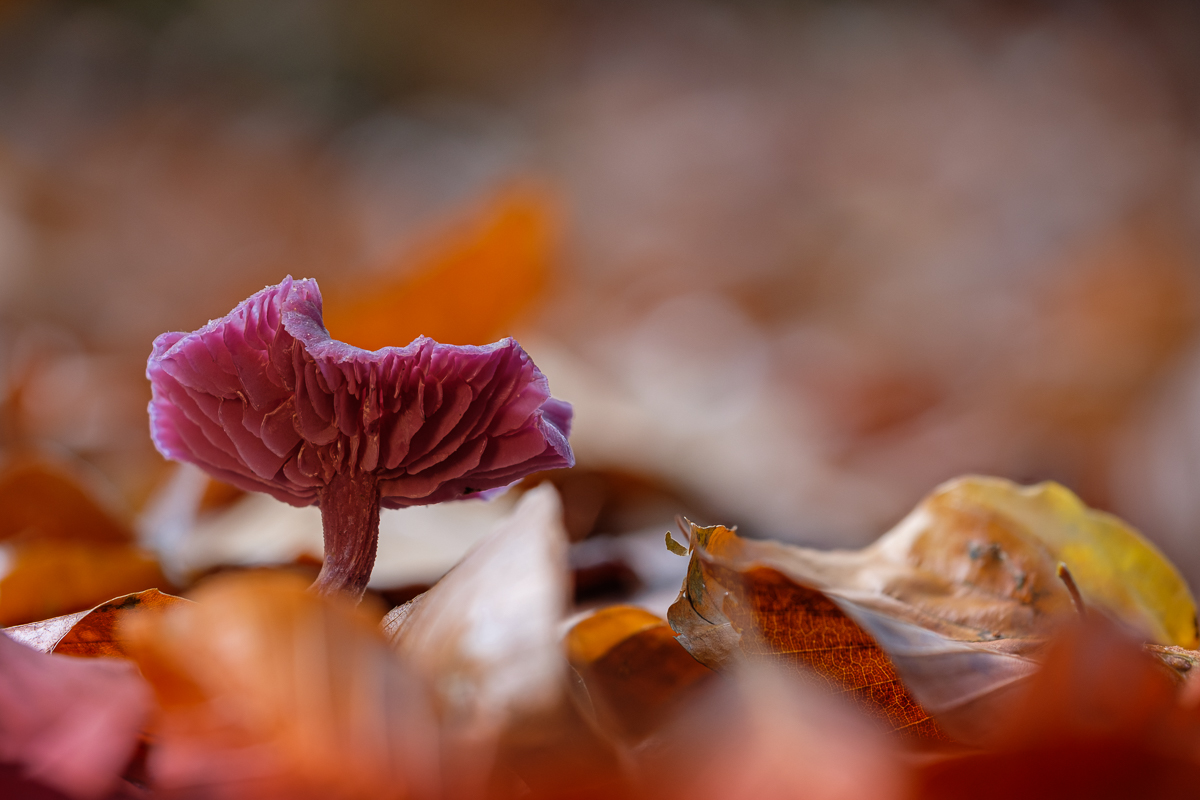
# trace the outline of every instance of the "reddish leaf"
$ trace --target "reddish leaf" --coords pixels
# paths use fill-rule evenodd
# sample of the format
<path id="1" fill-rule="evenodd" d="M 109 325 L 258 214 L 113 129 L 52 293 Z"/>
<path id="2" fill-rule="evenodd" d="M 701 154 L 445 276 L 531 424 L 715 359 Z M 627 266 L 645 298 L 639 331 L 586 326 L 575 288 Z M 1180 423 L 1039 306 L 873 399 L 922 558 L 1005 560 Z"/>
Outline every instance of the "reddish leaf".
<path id="1" fill-rule="evenodd" d="M 942 740 L 947 737 L 905 688 L 892 662 L 876 641 L 822 592 L 800 584 L 774 569 L 725 560 L 742 542 L 733 532 L 722 527 L 693 528 L 694 551 L 683 593 L 670 610 L 669 619 L 682 644 L 700 661 L 716 669 L 728 669 L 742 661 L 764 662 L 788 668 L 856 701 L 864 710 L 908 738 Z"/>
<path id="2" fill-rule="evenodd" d="M 102 797 L 115 787 L 136 746 L 138 735 L 150 709 L 150 693 L 132 665 L 108 659 L 84 660 L 42 654 L 0 634 L 0 763 L 19 764 L 25 777 L 83 800 Z"/>

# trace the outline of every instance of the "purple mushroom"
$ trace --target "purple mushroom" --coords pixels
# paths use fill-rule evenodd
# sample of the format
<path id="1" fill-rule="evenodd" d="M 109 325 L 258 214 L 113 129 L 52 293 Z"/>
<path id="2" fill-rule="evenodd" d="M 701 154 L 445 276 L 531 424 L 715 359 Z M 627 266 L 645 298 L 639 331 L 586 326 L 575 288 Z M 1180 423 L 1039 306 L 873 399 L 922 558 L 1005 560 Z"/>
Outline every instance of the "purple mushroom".
<path id="1" fill-rule="evenodd" d="M 502 488 L 535 471 L 572 466 L 575 461 L 567 439 L 572 413 L 570 404 L 551 398 L 546 378 L 512 338 L 484 346 L 452 346 L 421 336 L 407 346 L 367 351 L 333 340 L 323 326 L 321 297 L 316 281 L 289 278 L 242 301 L 230 314 L 191 333 L 165 333 L 156 338 L 146 371 L 153 389 L 149 410 L 152 440 L 165 457 L 198 465 L 218 479 L 250 491 L 262 491 L 294 506 L 318 505 L 323 513 L 324 564 L 314 586 L 322 594 L 342 590 L 361 597 L 376 556 L 380 508 L 398 508 L 478 495 Z"/>

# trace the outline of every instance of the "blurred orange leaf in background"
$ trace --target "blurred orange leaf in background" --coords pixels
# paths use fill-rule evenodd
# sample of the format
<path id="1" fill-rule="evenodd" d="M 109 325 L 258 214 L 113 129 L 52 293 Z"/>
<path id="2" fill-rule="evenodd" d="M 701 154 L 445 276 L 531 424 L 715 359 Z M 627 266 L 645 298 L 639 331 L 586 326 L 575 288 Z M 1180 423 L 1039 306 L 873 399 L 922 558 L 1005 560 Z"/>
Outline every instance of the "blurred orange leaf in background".
<path id="1" fill-rule="evenodd" d="M 132 531 L 101 504 L 74 467 L 42 457 L 29 456 L 16 459 L 0 475 L 0 534 L 7 556 L 7 568 L 0 579 L 0 625 L 12 625 L 87 609 L 113 597 L 168 584 L 155 558 L 135 545 Z"/>
<path id="2" fill-rule="evenodd" d="M 333 292 L 323 317 L 333 337 L 368 350 L 405 345 L 421 334 L 448 344 L 479 345 L 510 335 L 513 324 L 535 304 L 545 290 L 551 271 L 557 224 L 553 202 L 544 194 L 526 186 L 502 193 L 471 220 L 461 224 L 431 245 L 424 256 L 406 255 L 381 272 L 381 277 L 363 280 Z"/>
<path id="3" fill-rule="evenodd" d="M 107 511 L 83 485 L 75 470 L 47 458 L 25 455 L 12 460 L 0 474 L 0 539 L 9 539 L 19 535 L 32 536 L 42 539 L 84 539 L 95 542 L 124 543 L 132 541 L 133 535 L 129 528 Z"/>

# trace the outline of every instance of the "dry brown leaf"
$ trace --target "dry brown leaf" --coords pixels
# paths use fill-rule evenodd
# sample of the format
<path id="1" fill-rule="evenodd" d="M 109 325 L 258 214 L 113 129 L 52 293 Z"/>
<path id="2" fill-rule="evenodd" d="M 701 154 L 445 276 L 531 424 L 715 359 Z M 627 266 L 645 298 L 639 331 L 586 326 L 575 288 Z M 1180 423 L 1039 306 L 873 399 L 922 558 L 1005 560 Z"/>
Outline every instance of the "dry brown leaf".
<path id="1" fill-rule="evenodd" d="M 189 602 L 182 598 L 160 592 L 156 588 L 115 598 L 86 611 L 11 627 L 3 630 L 9 637 L 42 652 L 85 657 L 126 657 L 125 644 L 120 634 L 120 624 L 129 614 L 161 612 L 177 603 Z"/>
<path id="2" fill-rule="evenodd" d="M 694 528 L 693 559 L 684 591 L 670 618 L 683 643 L 705 663 L 724 664 L 746 657 L 785 657 L 802 663 L 851 692 L 899 729 L 927 729 L 926 712 L 956 739 L 973 742 L 985 733 L 993 714 L 1009 700 L 1016 686 L 1034 672 L 1045 638 L 1077 618 L 1077 608 L 1056 567 L 1064 561 L 1079 584 L 1085 604 L 1166 645 L 1195 642 L 1194 603 L 1178 572 L 1149 544 L 1115 518 L 1089 510 L 1063 487 L 1048 483 L 1024 489 L 999 479 L 963 478 L 940 487 L 892 531 L 863 551 L 817 551 L 775 543 L 743 540 L 728 530 Z"/>
<path id="3" fill-rule="evenodd" d="M 526 187 L 509 191 L 496 198 L 482 213 L 435 245 L 423 259 L 404 258 L 387 270 L 388 278 L 362 284 L 332 296 L 324 315 L 325 325 L 335 338 L 369 350 L 404 344 L 422 334 L 447 344 L 480 344 L 511 335 L 513 324 L 539 299 L 549 279 L 555 236 L 555 213 L 549 200 L 542 194 Z"/>
<path id="4" fill-rule="evenodd" d="M 156 560 L 144 551 L 130 545 L 70 540 L 21 541 L 11 546 L 9 569 L 0 581 L 0 625 L 14 625 L 53 617 L 90 608 L 109 598 L 168 584 Z"/>
<path id="5" fill-rule="evenodd" d="M 856 701 L 864 711 L 884 722 L 892 729 L 914 739 L 945 740 L 941 728 L 910 694 L 884 650 L 825 593 L 799 583 L 778 570 L 758 565 L 742 551 L 758 543 L 746 542 L 724 527 L 692 528 L 693 554 L 683 592 L 669 612 L 670 624 L 690 653 L 703 663 L 717 670 L 729 670 L 746 662 L 771 664 L 793 670 L 797 675 L 815 681 Z"/>
<path id="6" fill-rule="evenodd" d="M 19 765 L 25 777 L 81 800 L 104 797 L 114 788 L 134 752 L 140 730 L 151 709 L 150 692 L 130 664 L 107 659 L 83 660 L 46 655 L 0 634 L 0 759 L 0 763 Z"/>
<path id="7" fill-rule="evenodd" d="M 569 661 L 581 678 L 600 727 L 627 744 L 633 745 L 652 734 L 704 685 L 713 675 L 712 671 L 694 659 L 679 643 L 666 621 L 642 609 L 631 606 L 612 606 L 598 611 L 576 623 L 567 634 L 565 642 Z"/>
<path id="8" fill-rule="evenodd" d="M 422 686 L 396 658 L 377 629 L 374 616 L 343 598 L 324 598 L 306 591 L 307 580 L 287 573 L 251 572 L 219 575 L 194 592 L 195 603 L 180 603 L 160 614 L 131 616 L 124 631 L 127 651 L 154 688 L 161 708 L 147 765 L 157 796 L 255 800 L 424 798 L 434 794 L 438 762 L 437 735 Z"/>

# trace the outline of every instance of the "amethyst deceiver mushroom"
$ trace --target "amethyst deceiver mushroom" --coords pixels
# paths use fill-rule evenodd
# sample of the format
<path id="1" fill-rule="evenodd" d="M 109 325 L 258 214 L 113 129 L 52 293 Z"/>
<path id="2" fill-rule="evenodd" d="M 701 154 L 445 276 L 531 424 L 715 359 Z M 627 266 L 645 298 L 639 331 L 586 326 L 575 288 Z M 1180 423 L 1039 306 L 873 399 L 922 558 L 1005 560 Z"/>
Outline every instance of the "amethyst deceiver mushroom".
<path id="1" fill-rule="evenodd" d="M 406 346 L 367 351 L 333 340 L 323 326 L 321 297 L 316 281 L 290 278 L 241 302 L 230 314 L 191 333 L 165 333 L 156 338 L 146 371 L 153 389 L 149 410 L 152 440 L 165 457 L 198 465 L 217 479 L 250 491 L 262 491 L 295 506 L 319 505 L 322 513 L 325 551 L 323 565 L 314 587 L 323 594 L 341 590 L 361 596 L 376 556 L 380 508 L 398 508 L 466 497 L 502 488 L 532 472 L 574 465 L 568 439 L 572 406 L 550 396 L 546 378 L 512 338 L 484 346 L 453 346 L 420 337 Z"/>

